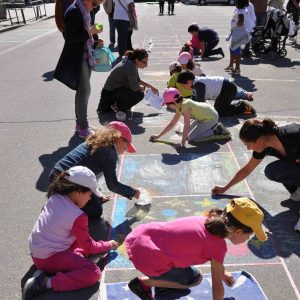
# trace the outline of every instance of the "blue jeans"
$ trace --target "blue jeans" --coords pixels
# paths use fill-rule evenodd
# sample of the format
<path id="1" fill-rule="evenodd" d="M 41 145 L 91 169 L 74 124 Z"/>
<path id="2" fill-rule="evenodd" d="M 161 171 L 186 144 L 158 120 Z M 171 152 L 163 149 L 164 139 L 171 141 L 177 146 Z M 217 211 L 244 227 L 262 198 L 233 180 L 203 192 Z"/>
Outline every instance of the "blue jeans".
<path id="1" fill-rule="evenodd" d="M 200 274 L 200 272 L 198 268 L 194 267 L 189 267 L 187 268 L 174 268 L 167 272 L 159 276 L 155 277 L 151 277 L 152 279 L 169 281 L 177 283 L 184 285 L 190 285 L 195 283 L 199 280 Z"/>
<path id="2" fill-rule="evenodd" d="M 299 186 L 300 188 L 300 163 L 281 160 L 277 160 L 273 162 L 272 162 L 266 166 L 264 171 L 267 178 L 273 181 L 275 181 L 283 184 L 287 190 L 291 193 L 293 193 Z"/>
<path id="3" fill-rule="evenodd" d="M 114 20 L 118 35 L 118 48 L 119 56 L 123 56 L 124 55 L 127 48 L 127 39 L 128 31 L 130 26 L 130 22 L 125 20 Z"/>
<path id="4" fill-rule="evenodd" d="M 75 111 L 76 121 L 82 130 L 83 129 L 88 127 L 87 112 L 88 102 L 91 91 L 90 82 L 91 73 L 92 69 L 89 65 L 87 58 L 84 58 L 82 62 L 82 68 L 80 80 L 78 88 L 75 95 Z"/>
<path id="5" fill-rule="evenodd" d="M 108 16 L 109 24 L 109 28 L 110 40 L 110 44 L 115 44 L 115 32 L 116 28 L 115 23 L 113 19 L 113 16 L 111 15 Z"/>

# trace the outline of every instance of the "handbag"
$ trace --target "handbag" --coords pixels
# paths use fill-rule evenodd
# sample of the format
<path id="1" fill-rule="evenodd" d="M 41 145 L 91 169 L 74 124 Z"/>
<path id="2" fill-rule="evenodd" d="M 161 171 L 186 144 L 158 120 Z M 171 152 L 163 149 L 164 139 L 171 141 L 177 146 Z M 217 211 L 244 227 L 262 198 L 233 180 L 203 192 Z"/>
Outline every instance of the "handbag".
<path id="1" fill-rule="evenodd" d="M 125 6 L 122 2 L 122 0 L 117 0 L 119 3 L 127 13 L 129 18 L 130 26 L 132 28 L 135 30 L 138 30 L 138 24 L 137 17 L 133 15 L 130 15 L 129 12 L 128 8 L 126 7 Z"/>

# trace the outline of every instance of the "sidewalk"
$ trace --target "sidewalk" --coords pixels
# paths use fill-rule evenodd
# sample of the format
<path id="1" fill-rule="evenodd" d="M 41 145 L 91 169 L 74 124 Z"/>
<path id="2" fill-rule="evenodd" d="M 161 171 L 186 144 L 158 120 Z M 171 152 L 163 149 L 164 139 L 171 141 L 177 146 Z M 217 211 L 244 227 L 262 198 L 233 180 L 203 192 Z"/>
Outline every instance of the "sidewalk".
<path id="1" fill-rule="evenodd" d="M 34 7 L 25 7 L 23 11 L 26 24 L 23 23 L 22 14 L 20 9 L 15 10 L 11 9 L 10 12 L 12 18 L 13 24 L 12 26 L 11 24 L 8 12 L 7 13 L 7 19 L 5 20 L 0 20 L 0 33 L 3 32 L 31 24 L 34 22 L 38 22 L 49 18 L 53 18 L 55 13 L 55 3 L 45 3 L 45 6 L 41 4 L 41 12 L 42 16 L 37 19 L 36 20 L 35 14 Z M 19 19 L 19 23 L 17 23 L 16 14 L 17 13 Z M 44 10 L 45 7 L 45 12 Z"/>

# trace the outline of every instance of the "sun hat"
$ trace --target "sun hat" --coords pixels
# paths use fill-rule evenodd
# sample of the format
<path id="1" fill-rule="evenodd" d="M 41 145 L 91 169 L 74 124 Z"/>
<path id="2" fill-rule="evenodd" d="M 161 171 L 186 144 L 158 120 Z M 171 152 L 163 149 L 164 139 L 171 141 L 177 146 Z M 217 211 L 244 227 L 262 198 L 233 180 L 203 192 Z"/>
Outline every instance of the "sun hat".
<path id="1" fill-rule="evenodd" d="M 100 190 L 99 191 L 97 180 L 95 175 L 89 168 L 82 166 L 77 166 L 70 168 L 66 173 L 70 175 L 66 175 L 65 178 L 69 181 L 79 185 L 85 187 L 89 188 L 93 193 L 94 194 L 99 197 L 103 197 L 103 196 Z"/>
<path id="2" fill-rule="evenodd" d="M 132 153 L 137 152 L 132 144 L 132 135 L 130 130 L 128 126 L 122 122 L 114 121 L 113 121 L 109 123 L 109 126 L 117 130 L 121 133 L 122 137 L 126 142 L 127 150 L 130 153 Z"/>
<path id="3" fill-rule="evenodd" d="M 262 227 L 262 224 L 264 216 L 263 212 L 259 208 L 253 201 L 245 197 L 237 198 L 231 200 L 226 206 L 226 212 L 230 212 L 234 218 L 235 218 L 240 222 L 245 225 L 251 228 L 256 235 L 257 238 L 261 241 L 267 240 L 267 236 Z"/>
<path id="4" fill-rule="evenodd" d="M 170 103 L 174 103 L 181 95 L 178 89 L 174 88 L 168 88 L 164 91 L 163 96 L 163 100 L 162 105 L 164 105 Z"/>
<path id="5" fill-rule="evenodd" d="M 173 61 L 169 66 L 169 71 L 171 72 L 175 70 L 178 65 L 179 65 L 177 61 Z"/>
<path id="6" fill-rule="evenodd" d="M 192 58 L 191 54 L 187 52 L 183 52 L 179 55 L 178 60 L 178 62 L 181 64 L 187 64 Z"/>

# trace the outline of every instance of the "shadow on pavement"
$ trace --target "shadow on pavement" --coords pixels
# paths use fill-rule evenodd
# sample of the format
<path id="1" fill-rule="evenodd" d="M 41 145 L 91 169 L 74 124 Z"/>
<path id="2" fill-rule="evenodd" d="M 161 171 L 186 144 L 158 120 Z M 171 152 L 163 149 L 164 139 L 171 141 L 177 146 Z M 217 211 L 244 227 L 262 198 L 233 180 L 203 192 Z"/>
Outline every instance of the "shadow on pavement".
<path id="1" fill-rule="evenodd" d="M 50 154 L 43 154 L 39 156 L 39 160 L 43 168 L 43 170 L 38 179 L 36 183 L 36 188 L 42 192 L 46 192 L 47 190 L 48 185 L 49 175 L 56 162 L 57 162 L 78 145 L 84 141 L 75 135 L 73 135 L 69 141 L 68 146 L 59 148 L 52 153 Z"/>

